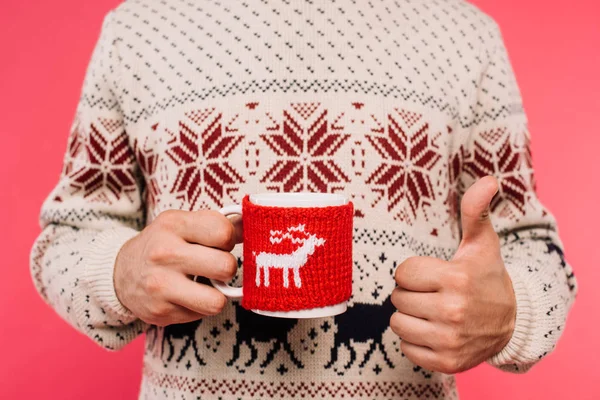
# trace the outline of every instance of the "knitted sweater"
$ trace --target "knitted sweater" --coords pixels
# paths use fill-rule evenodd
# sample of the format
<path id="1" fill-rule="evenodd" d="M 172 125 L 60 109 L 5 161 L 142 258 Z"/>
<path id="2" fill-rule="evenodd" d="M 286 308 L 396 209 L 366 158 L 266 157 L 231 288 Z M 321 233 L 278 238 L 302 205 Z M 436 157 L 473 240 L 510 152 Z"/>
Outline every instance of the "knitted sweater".
<path id="1" fill-rule="evenodd" d="M 553 218 L 536 197 L 527 126 L 519 92 L 498 27 L 492 19 L 468 3 L 458 0 L 308 0 L 172 1 L 129 0 L 108 14 L 90 63 L 68 143 L 60 181 L 42 206 L 42 231 L 31 253 L 31 272 L 38 292 L 64 319 L 104 348 L 118 350 L 145 332 L 146 342 L 141 398 L 197 399 L 312 398 L 457 398 L 453 377 L 415 367 L 400 351 L 400 340 L 389 327 L 394 270 L 405 258 L 417 255 L 451 259 L 460 241 L 459 208 L 461 194 L 480 176 L 495 175 L 501 187 L 491 206 L 492 220 L 501 238 L 502 252 L 517 298 L 516 329 L 507 347 L 488 361 L 501 369 L 523 372 L 551 352 L 564 329 L 567 314 L 577 289 L 571 268 L 565 261 Z M 347 313 L 334 317 L 300 321 L 257 316 L 231 301 L 222 314 L 187 324 L 164 327 L 146 326 L 118 301 L 113 285 L 113 265 L 120 247 L 165 209 L 214 209 L 241 201 L 245 194 L 270 191 L 347 193 L 355 207 L 353 239 L 353 292 Z M 234 249 L 242 269 L 241 248 Z"/>

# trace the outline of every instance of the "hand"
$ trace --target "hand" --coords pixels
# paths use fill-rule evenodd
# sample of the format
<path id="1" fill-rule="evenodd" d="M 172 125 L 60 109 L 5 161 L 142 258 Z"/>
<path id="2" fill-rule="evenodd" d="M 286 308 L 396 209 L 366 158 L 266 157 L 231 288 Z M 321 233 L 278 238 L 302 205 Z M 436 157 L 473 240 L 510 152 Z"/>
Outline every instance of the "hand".
<path id="1" fill-rule="evenodd" d="M 401 350 L 413 363 L 430 370 L 450 374 L 461 372 L 474 367 L 502 350 L 510 340 L 514 329 L 516 310 L 516 302 L 511 280 L 506 270 L 501 256 L 499 238 L 493 227 L 489 217 L 489 204 L 499 187 L 494 177 L 484 177 L 477 182 L 464 194 L 461 206 L 463 237 L 458 249 L 452 260 L 448 261 L 427 257 L 410 257 L 398 267 L 395 276 L 398 287 L 393 292 L 392 301 L 398 311 L 391 317 L 390 324 L 394 332 L 402 339 Z"/>
<path id="2" fill-rule="evenodd" d="M 114 272 L 114 283 L 117 296 L 121 303 L 140 319 L 150 324 L 162 326 L 193 321 L 205 316 L 219 314 L 227 302 L 226 297 L 213 287 L 193 281 L 193 276 L 198 276 L 226 281 L 234 277 L 237 269 L 237 260 L 230 252 L 236 243 L 241 242 L 242 235 L 239 217 L 230 219 L 215 211 L 199 211 L 191 212 L 175 210 L 170 210 L 162 213 L 147 227 L 124 245 L 117 256 Z"/>

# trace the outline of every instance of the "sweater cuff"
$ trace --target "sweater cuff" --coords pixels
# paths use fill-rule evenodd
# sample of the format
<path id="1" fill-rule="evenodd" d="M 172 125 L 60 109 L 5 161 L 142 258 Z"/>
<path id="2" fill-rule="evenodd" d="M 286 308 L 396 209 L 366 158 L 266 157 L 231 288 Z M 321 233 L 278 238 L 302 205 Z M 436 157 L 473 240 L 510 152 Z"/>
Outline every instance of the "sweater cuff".
<path id="1" fill-rule="evenodd" d="M 505 261 L 505 266 L 511 279 L 516 299 L 516 315 L 515 326 L 512 337 L 506 346 L 498 353 L 487 361 L 494 366 L 500 366 L 510 364 L 519 364 L 526 361 L 529 348 L 532 344 L 533 331 L 535 326 L 535 305 L 526 281 L 522 278 L 522 271 L 527 269 L 527 264 L 517 261 Z"/>
<path id="2" fill-rule="evenodd" d="M 83 262 L 85 263 L 83 278 L 90 291 L 90 296 L 110 315 L 117 318 L 124 324 L 130 323 L 138 318 L 121 304 L 116 294 L 114 286 L 114 267 L 117 256 L 122 246 L 130 239 L 140 232 L 133 229 L 124 227 L 106 229 L 97 235 L 82 253 Z"/>

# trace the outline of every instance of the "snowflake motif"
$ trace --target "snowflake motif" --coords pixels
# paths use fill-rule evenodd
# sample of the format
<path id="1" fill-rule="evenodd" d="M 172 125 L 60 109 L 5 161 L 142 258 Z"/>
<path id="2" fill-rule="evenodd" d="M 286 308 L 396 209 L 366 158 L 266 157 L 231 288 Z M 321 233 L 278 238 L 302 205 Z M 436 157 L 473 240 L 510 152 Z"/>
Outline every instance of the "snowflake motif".
<path id="1" fill-rule="evenodd" d="M 98 201 L 111 204 L 113 199 L 119 200 L 123 194 L 129 195 L 137 189 L 135 175 L 135 164 L 134 155 L 128 143 L 128 138 L 121 121 L 105 119 L 100 119 L 98 124 L 90 123 L 90 132 L 85 141 L 86 164 L 69 175 L 71 187 L 78 191 L 83 190 L 85 199 L 90 197 L 90 201 Z M 133 198 L 129 197 L 132 202 Z"/>
<path id="2" fill-rule="evenodd" d="M 382 162 L 368 178 L 365 183 L 372 185 L 372 189 L 385 188 L 388 201 L 388 212 L 396 209 L 399 203 L 405 202 L 408 207 L 401 207 L 397 210 L 396 217 L 410 224 L 416 216 L 417 210 L 424 204 L 428 204 L 436 198 L 431 181 L 431 171 L 441 158 L 437 148 L 429 136 L 429 124 L 422 119 L 422 115 L 396 109 L 397 115 L 388 114 L 387 132 L 380 135 L 367 135 L 367 139 L 373 146 L 382 158 Z"/>
<path id="3" fill-rule="evenodd" d="M 334 161 L 336 153 L 340 147 L 351 135 L 335 133 L 328 131 L 327 110 L 319 111 L 319 103 L 294 103 L 291 107 L 298 117 L 294 117 L 291 111 L 283 111 L 283 131 L 276 133 L 260 135 L 261 138 L 277 156 L 275 162 L 262 177 L 261 182 L 275 184 L 273 188 L 289 192 L 305 191 L 328 192 L 331 184 L 349 182 L 349 178 Z"/>
<path id="4" fill-rule="evenodd" d="M 235 185 L 244 182 L 243 176 L 230 164 L 229 159 L 232 152 L 242 140 L 242 136 L 226 133 L 222 128 L 222 115 L 213 108 L 186 113 L 187 120 L 179 121 L 179 131 L 177 135 L 169 132 L 173 137 L 168 143 L 169 147 L 166 153 L 177 166 L 178 172 L 171 190 L 175 194 L 189 204 L 192 209 L 198 205 L 202 208 L 208 205 L 200 198 L 205 195 L 215 203 L 218 207 L 222 207 L 222 200 L 227 191 L 235 189 Z"/>
<path id="5" fill-rule="evenodd" d="M 67 176 L 71 175 L 74 171 L 78 169 L 77 165 L 77 161 L 83 156 L 85 156 L 85 137 L 82 131 L 80 123 L 77 118 L 73 126 L 70 136 L 67 150 L 67 154 L 63 170 L 63 175 Z"/>
<path id="6" fill-rule="evenodd" d="M 531 158 L 528 144 L 519 146 L 512 142 L 510 132 L 505 128 L 499 128 L 480 134 L 473 144 L 473 151 L 469 159 L 465 164 L 464 169 L 467 174 L 476 179 L 489 175 L 495 176 L 499 184 L 499 194 L 492 200 L 491 211 L 495 212 L 503 205 L 500 215 L 511 218 L 515 218 L 519 215 L 525 215 L 525 205 L 527 198 L 527 194 L 531 189 L 530 167 L 528 168 Z"/>
<path id="7" fill-rule="evenodd" d="M 146 201 L 148 209 L 152 210 L 154 206 L 158 203 L 161 190 L 158 180 L 157 170 L 158 171 L 159 158 L 152 147 L 147 145 L 147 138 L 143 145 L 140 144 L 137 138 L 136 138 L 133 145 L 135 155 L 139 166 L 144 175 L 146 183 Z"/>

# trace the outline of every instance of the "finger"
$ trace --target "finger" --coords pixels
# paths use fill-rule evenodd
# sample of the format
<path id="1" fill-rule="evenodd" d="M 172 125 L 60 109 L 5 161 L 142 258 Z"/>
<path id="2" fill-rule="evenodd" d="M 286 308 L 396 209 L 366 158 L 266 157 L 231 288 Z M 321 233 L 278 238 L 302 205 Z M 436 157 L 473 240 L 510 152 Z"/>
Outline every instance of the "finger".
<path id="1" fill-rule="evenodd" d="M 236 257 L 229 252 L 214 248 L 202 246 L 195 244 L 186 243 L 179 247 L 171 262 L 174 265 L 181 271 L 188 275 L 201 276 L 226 282 L 232 279 L 236 274 L 238 265 Z"/>
<path id="2" fill-rule="evenodd" d="M 175 274 L 170 275 L 169 287 L 170 289 L 166 295 L 167 300 L 173 303 L 184 307 L 197 313 L 209 316 L 219 314 L 223 309 L 227 303 L 227 299 L 221 292 L 214 288 L 203 284 L 198 283 L 181 274 Z"/>
<path id="3" fill-rule="evenodd" d="M 183 307 L 179 305 L 173 305 L 173 310 L 171 311 L 164 317 L 159 321 L 152 323 L 155 325 L 161 326 L 165 326 L 175 324 L 181 324 L 190 322 L 202 319 L 205 315 L 195 312 L 187 308 Z"/>
<path id="4" fill-rule="evenodd" d="M 226 217 L 217 211 L 207 210 L 193 211 L 169 210 L 160 214 L 156 219 L 156 223 L 173 232 L 188 242 L 221 249 L 231 251 L 235 244 L 235 229 L 231 221 Z"/>
<path id="5" fill-rule="evenodd" d="M 390 326 L 393 331 L 397 335 L 403 340 L 421 346 L 433 348 L 435 335 L 435 326 L 429 321 L 404 314 L 400 312 L 395 312 L 390 319 Z"/>
<path id="6" fill-rule="evenodd" d="M 229 220 L 230 220 L 234 227 L 234 240 L 236 244 L 244 242 L 243 241 L 243 229 L 242 216 L 240 215 L 230 215 L 232 216 L 228 216 Z"/>
<path id="7" fill-rule="evenodd" d="M 419 318 L 430 320 L 434 320 L 439 312 L 439 299 L 437 293 L 416 292 L 397 287 L 392 293 L 391 300 L 397 310 L 404 314 Z"/>
<path id="8" fill-rule="evenodd" d="M 434 350 L 430 348 L 422 346 L 417 345 L 404 340 L 402 340 L 400 345 L 402 353 L 413 363 L 425 369 L 432 371 L 438 371 L 437 367 L 438 363 L 438 357 Z"/>
<path id="9" fill-rule="evenodd" d="M 449 263 L 445 261 L 431 257 L 411 257 L 399 265 L 395 273 L 395 280 L 399 287 L 412 291 L 425 292 L 434 292 L 442 289 L 442 278 L 445 269 L 449 267 Z"/>
<path id="10" fill-rule="evenodd" d="M 462 199 L 461 206 L 462 236 L 464 241 L 471 241 L 482 235 L 496 234 L 490 219 L 489 214 L 490 204 L 499 189 L 497 180 L 493 176 L 488 176 L 478 180 L 467 190 Z"/>

